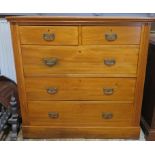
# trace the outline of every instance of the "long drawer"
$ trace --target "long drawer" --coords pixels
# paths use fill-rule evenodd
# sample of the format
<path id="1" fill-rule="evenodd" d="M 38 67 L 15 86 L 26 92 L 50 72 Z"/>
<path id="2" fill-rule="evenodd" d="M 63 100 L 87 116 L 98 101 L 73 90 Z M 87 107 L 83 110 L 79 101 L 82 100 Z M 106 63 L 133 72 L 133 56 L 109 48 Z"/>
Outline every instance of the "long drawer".
<path id="1" fill-rule="evenodd" d="M 58 46 L 60 47 L 54 46 L 28 46 L 26 45 L 22 46 L 22 56 L 25 76 L 40 75 L 65 74 L 119 74 L 132 74 L 136 77 L 137 66 L 139 47 L 137 46 L 81 46 L 77 47 L 71 46 L 64 46 L 66 47 Z"/>
<path id="2" fill-rule="evenodd" d="M 19 29 L 20 34 L 21 44 L 29 44 L 52 45 L 78 45 L 78 27 L 76 26 L 20 26 Z"/>
<path id="3" fill-rule="evenodd" d="M 141 26 L 122 26 L 118 25 L 120 26 L 83 26 L 82 29 L 82 44 L 94 45 L 94 44 L 98 45 L 103 44 L 139 44 L 140 42 Z"/>
<path id="4" fill-rule="evenodd" d="M 80 101 L 82 102 L 76 101 L 30 101 L 32 102 L 28 102 L 30 125 L 48 125 L 52 126 L 56 125 L 63 126 L 98 126 L 130 126 L 132 123 L 133 117 L 132 119 L 133 111 L 133 104 L 129 103 L 123 103 L 119 102 L 119 103 L 112 102 L 112 103 L 97 101 Z"/>
<path id="5" fill-rule="evenodd" d="M 136 82 L 135 78 L 27 78 L 25 79 L 26 85 L 26 91 L 28 100 L 80 100 L 105 100 L 114 101 L 118 100 L 125 101 L 133 101 L 134 97 L 135 82 Z"/>

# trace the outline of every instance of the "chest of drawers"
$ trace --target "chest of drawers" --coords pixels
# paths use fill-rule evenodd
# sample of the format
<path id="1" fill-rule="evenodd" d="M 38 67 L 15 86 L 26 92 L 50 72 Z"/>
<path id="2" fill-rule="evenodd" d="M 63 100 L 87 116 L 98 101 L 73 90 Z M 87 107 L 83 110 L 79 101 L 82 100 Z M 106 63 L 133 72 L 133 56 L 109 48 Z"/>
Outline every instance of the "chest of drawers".
<path id="1" fill-rule="evenodd" d="M 8 19 L 11 23 L 12 36 L 14 48 L 14 52 L 18 84 L 18 88 L 20 96 L 23 124 L 22 128 L 24 138 L 138 138 L 140 130 L 139 124 L 140 120 L 141 105 L 146 64 L 149 33 L 151 19 L 147 18 L 129 18 L 83 17 L 9 17 Z"/>

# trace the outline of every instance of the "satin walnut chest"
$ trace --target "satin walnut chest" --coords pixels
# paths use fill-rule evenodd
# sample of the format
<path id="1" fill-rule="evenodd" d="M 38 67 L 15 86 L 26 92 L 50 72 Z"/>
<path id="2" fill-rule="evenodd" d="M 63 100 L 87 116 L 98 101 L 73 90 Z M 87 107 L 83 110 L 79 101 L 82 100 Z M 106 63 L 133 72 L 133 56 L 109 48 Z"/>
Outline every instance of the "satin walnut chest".
<path id="1" fill-rule="evenodd" d="M 18 86 L 23 123 L 22 129 L 24 138 L 138 138 L 140 131 L 140 119 L 144 80 L 148 46 L 150 23 L 152 21 L 150 18 L 118 17 L 53 17 L 7 17 L 11 23 L 11 27 L 17 76 Z"/>

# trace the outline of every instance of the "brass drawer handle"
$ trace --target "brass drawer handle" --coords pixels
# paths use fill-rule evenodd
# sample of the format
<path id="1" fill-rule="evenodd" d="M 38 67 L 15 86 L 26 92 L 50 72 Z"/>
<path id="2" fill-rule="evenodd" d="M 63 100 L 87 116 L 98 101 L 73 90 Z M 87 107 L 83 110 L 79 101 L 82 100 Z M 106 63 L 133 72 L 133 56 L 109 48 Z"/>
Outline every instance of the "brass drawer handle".
<path id="1" fill-rule="evenodd" d="M 113 113 L 109 112 L 103 112 L 102 114 L 102 118 L 105 119 L 112 119 L 113 117 Z"/>
<path id="2" fill-rule="evenodd" d="M 55 37 L 55 34 L 53 33 L 44 33 L 43 35 L 43 39 L 46 41 L 54 41 Z"/>
<path id="3" fill-rule="evenodd" d="M 116 64 L 116 60 L 114 59 L 105 59 L 104 62 L 104 64 L 108 66 L 112 66 Z"/>
<path id="4" fill-rule="evenodd" d="M 51 67 L 57 64 L 58 60 L 57 58 L 44 58 L 43 60 L 44 64 L 48 66 L 49 67 Z"/>
<path id="5" fill-rule="evenodd" d="M 58 90 L 56 89 L 58 88 L 52 87 L 48 88 L 47 89 L 47 93 L 50 94 L 56 94 Z"/>
<path id="6" fill-rule="evenodd" d="M 115 33 L 106 33 L 105 35 L 105 39 L 108 41 L 113 41 L 117 40 L 117 34 Z"/>
<path id="7" fill-rule="evenodd" d="M 112 95 L 114 93 L 114 89 L 112 88 L 104 88 L 103 91 L 105 95 Z"/>
<path id="8" fill-rule="evenodd" d="M 49 118 L 55 119 L 59 118 L 59 113 L 57 112 L 49 112 L 48 115 Z"/>

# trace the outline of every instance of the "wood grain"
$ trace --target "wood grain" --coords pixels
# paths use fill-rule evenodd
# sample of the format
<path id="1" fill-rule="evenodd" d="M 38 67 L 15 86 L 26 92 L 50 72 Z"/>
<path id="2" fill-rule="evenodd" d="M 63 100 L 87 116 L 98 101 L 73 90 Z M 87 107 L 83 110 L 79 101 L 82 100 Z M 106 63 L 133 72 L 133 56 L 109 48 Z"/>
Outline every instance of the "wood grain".
<path id="1" fill-rule="evenodd" d="M 106 74 L 121 74 L 131 74 L 136 76 L 139 47 L 137 46 L 102 46 L 80 46 L 76 47 L 72 46 L 58 46 L 60 47 L 54 46 L 33 46 L 26 45 L 22 46 L 22 54 L 24 69 L 24 74 L 27 76 L 47 75 L 60 74 Z M 51 67 L 50 67 L 46 65 L 45 64 L 43 60 L 45 58 L 57 58 L 57 64 Z M 112 60 L 110 59 L 115 60 L 115 64 L 111 66 L 104 64 L 104 60 Z"/>
<path id="2" fill-rule="evenodd" d="M 95 24 L 93 25 L 108 24 L 116 24 L 120 25 L 127 24 L 135 24 L 145 22 L 154 22 L 155 20 L 155 18 L 151 17 L 143 17 L 141 16 L 137 17 L 133 16 L 129 16 L 123 17 L 119 16 L 113 17 L 115 16 L 85 16 L 85 14 L 82 16 L 45 16 L 8 16 L 7 19 L 8 20 L 13 23 L 16 22 L 17 22 L 20 24 L 30 25 L 34 24 L 41 25 L 53 24 L 62 25 L 80 25 L 78 24 L 86 25 L 90 25 Z"/>
<path id="3" fill-rule="evenodd" d="M 104 45 L 109 44 L 107 45 L 128 44 L 139 44 L 140 42 L 141 26 L 124 26 L 118 25 L 120 26 L 83 26 L 82 29 L 82 44 L 85 45 Z M 108 33 L 113 33 L 117 34 L 117 39 L 114 41 L 107 41 L 105 38 L 105 34 L 107 34 Z"/>
<path id="4" fill-rule="evenodd" d="M 134 99 L 135 78 L 26 78 L 26 91 L 28 100 L 80 100 L 109 100 L 114 101 L 118 100 L 123 101 L 133 101 Z M 57 93 L 53 94 L 46 93 L 48 88 L 57 88 Z M 104 94 L 104 89 L 109 89 L 107 88 L 113 89 L 113 94 L 109 95 Z"/>
<path id="5" fill-rule="evenodd" d="M 53 127 L 45 126 L 23 126 L 23 134 L 24 138 L 78 138 L 93 139 L 112 138 L 112 139 L 114 138 L 119 139 L 117 138 L 130 139 L 138 139 L 140 134 L 140 128 L 138 127 L 126 127 L 128 126 L 120 127 L 79 127 L 71 127 L 73 126 L 67 127 L 61 127 L 57 126 Z"/>
<path id="6" fill-rule="evenodd" d="M 148 24 L 144 24 L 142 28 L 141 42 L 140 46 L 139 59 L 138 63 L 137 78 L 135 90 L 135 125 L 139 125 L 140 123 L 141 110 L 143 95 L 144 82 L 145 78 L 146 66 L 147 60 L 148 48 L 149 38 L 150 26 L 152 25 Z M 140 115 L 137 115 L 138 114 Z"/>
<path id="7" fill-rule="evenodd" d="M 145 73 L 150 24 L 155 19 L 149 18 L 137 18 L 130 17 L 126 18 L 120 17 L 47 17 L 7 17 L 11 21 L 11 25 L 14 47 L 14 51 L 16 67 L 18 86 L 23 123 L 23 132 L 24 138 L 138 138 L 140 130 L 139 125 Z M 50 68 L 44 65 L 42 59 L 46 57 L 58 57 L 58 63 L 54 66 Z M 118 38 L 114 41 L 109 41 L 105 40 L 105 33 L 116 33 Z M 54 33 L 55 37 L 52 41 L 46 41 L 42 39 L 44 33 Z M 48 118 L 48 112 L 59 112 L 59 120 L 54 120 Z M 113 117 L 109 120 L 102 119 L 101 112 L 111 112 Z M 115 59 L 116 64 L 109 67 L 103 63 L 105 59 Z M 47 89 L 52 87 L 57 88 L 55 94 L 48 94 Z M 111 96 L 104 93 L 106 88 L 113 90 Z"/>
<path id="8" fill-rule="evenodd" d="M 45 101 L 30 101 L 28 102 L 30 121 L 30 125 L 34 125 L 32 126 L 39 125 L 47 125 L 51 126 L 58 125 L 63 127 L 66 126 L 95 126 L 93 127 L 102 126 L 102 127 L 109 126 L 128 126 L 132 125 L 133 108 L 133 104 L 132 103 L 120 102 L 117 103 L 113 102 L 93 101 Z M 58 118 L 50 118 L 48 115 L 49 112 L 56 112 L 60 115 L 59 116 Z M 111 119 L 106 119 L 102 117 L 102 114 L 108 112 L 109 112 L 113 115 Z"/>
<path id="9" fill-rule="evenodd" d="M 33 44 L 50 45 L 78 45 L 78 27 L 74 26 L 21 26 L 19 27 L 21 42 L 21 44 Z M 55 39 L 52 41 L 47 41 L 43 39 L 43 35 L 44 33 L 48 33 L 53 34 L 55 35 Z"/>
<path id="10" fill-rule="evenodd" d="M 27 100 L 25 89 L 25 82 L 23 70 L 23 65 L 21 57 L 22 57 L 21 54 L 20 42 L 19 37 L 18 25 L 16 24 L 12 24 L 11 27 L 12 37 L 13 45 L 14 55 L 16 70 L 17 79 L 18 95 L 19 93 L 20 106 L 22 118 L 22 124 L 24 125 L 28 125 L 29 121 L 28 115 Z"/>

